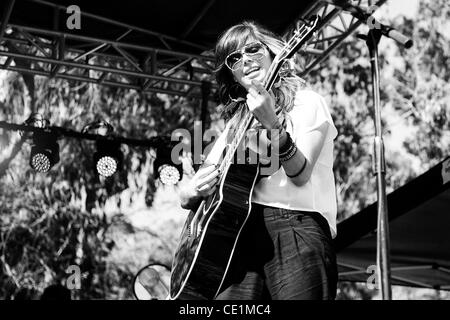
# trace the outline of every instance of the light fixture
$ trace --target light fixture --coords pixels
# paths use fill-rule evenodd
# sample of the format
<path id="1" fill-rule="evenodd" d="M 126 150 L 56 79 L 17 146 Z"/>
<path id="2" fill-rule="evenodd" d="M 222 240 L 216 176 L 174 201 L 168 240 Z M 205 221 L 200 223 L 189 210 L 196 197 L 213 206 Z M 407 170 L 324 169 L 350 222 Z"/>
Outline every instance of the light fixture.
<path id="1" fill-rule="evenodd" d="M 95 170 L 99 175 L 107 178 L 110 177 L 122 167 L 123 156 L 120 147 L 120 143 L 112 140 L 111 135 L 113 131 L 113 127 L 105 121 L 97 121 L 88 125 L 83 129 L 83 133 L 87 132 L 103 136 L 96 141 L 96 151 L 93 158 Z"/>
<path id="2" fill-rule="evenodd" d="M 96 143 L 97 150 L 94 155 L 94 162 L 95 168 L 98 174 L 104 177 L 111 177 L 121 167 L 122 163 L 123 156 L 120 150 L 120 144 L 106 139 L 99 139 Z"/>
<path id="3" fill-rule="evenodd" d="M 47 172 L 60 160 L 59 155 L 59 147 L 56 136 L 52 134 L 44 133 L 37 133 L 35 132 L 33 136 L 33 144 L 31 149 L 30 160 L 30 166 L 35 170 L 43 173 Z"/>
<path id="4" fill-rule="evenodd" d="M 27 132 L 22 134 L 26 135 L 26 138 L 32 138 L 32 143 L 29 164 L 35 170 L 43 173 L 47 172 L 60 160 L 59 153 L 59 146 L 57 142 L 57 136 L 51 132 L 35 132 L 31 133 Z M 39 128 L 44 129 L 48 127 L 49 121 L 40 114 L 34 112 L 25 122 L 25 124 Z"/>
<path id="5" fill-rule="evenodd" d="M 157 157 L 154 162 L 154 170 L 155 178 L 160 180 L 164 185 L 174 185 L 178 183 L 182 179 L 183 171 L 181 163 L 177 164 L 174 163 L 171 156 L 171 148 L 165 147 L 157 147 Z"/>

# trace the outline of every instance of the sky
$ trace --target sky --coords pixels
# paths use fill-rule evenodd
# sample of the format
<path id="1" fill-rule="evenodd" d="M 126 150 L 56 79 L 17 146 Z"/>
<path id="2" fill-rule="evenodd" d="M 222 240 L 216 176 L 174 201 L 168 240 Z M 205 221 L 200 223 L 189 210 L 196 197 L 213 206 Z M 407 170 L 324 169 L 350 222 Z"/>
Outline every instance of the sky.
<path id="1" fill-rule="evenodd" d="M 389 0 L 380 8 L 380 12 L 387 14 L 390 18 L 394 18 L 399 15 L 403 15 L 409 18 L 414 17 L 417 11 L 419 0 Z"/>

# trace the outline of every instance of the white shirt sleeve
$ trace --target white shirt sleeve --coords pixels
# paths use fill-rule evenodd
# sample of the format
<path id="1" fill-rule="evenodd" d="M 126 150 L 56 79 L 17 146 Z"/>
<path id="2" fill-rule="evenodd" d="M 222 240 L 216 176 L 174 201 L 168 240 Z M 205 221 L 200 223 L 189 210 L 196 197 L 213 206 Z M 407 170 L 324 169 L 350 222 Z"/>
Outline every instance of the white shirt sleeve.
<path id="1" fill-rule="evenodd" d="M 290 113 L 293 123 L 293 132 L 294 136 L 292 137 L 296 143 L 301 141 L 303 136 L 307 133 L 317 129 L 325 123 L 329 124 L 325 141 L 325 143 L 332 141 L 335 139 L 338 133 L 325 100 L 322 96 L 311 90 L 298 90 L 294 103 L 294 108 Z"/>

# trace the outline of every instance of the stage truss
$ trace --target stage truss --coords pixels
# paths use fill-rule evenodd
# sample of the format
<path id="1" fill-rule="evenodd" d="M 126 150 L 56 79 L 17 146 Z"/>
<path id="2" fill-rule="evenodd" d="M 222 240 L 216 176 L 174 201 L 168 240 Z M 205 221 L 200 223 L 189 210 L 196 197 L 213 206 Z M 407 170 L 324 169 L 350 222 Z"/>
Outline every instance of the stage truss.
<path id="1" fill-rule="evenodd" d="M 132 89 L 142 92 L 164 93 L 171 95 L 205 98 L 205 87 L 207 100 L 216 100 L 217 87 L 213 78 L 214 60 L 211 48 L 182 40 L 207 13 L 214 0 L 209 1 L 193 20 L 180 38 L 169 36 L 82 11 L 82 19 L 90 19 L 124 30 L 112 39 L 100 38 L 62 31 L 59 25 L 59 16 L 66 13 L 66 7 L 41 0 L 26 0 L 31 4 L 53 8 L 54 29 L 10 23 L 10 19 L 14 14 L 15 0 L 7 0 L 8 2 L 2 16 L 0 27 L 0 68 L 8 70 L 53 78 L 59 78 Z M 347 3 L 367 9 L 373 6 L 381 6 L 385 1 L 358 0 L 360 1 L 318 1 L 302 12 L 297 21 L 285 31 L 285 38 L 304 19 L 316 14 L 322 17 L 316 36 L 299 52 L 306 64 L 299 74 L 304 77 L 315 68 L 362 23 L 343 9 Z M 150 47 L 125 40 L 130 35 L 143 35 L 157 39 L 163 47 Z M 180 46 L 191 49 L 190 52 L 200 52 L 196 54 L 171 49 Z"/>
<path id="2" fill-rule="evenodd" d="M 448 277 L 450 274 L 450 270 L 442 266 L 435 264 L 428 264 L 426 265 L 412 265 L 391 267 L 391 278 L 394 282 L 394 285 L 398 285 L 425 288 L 437 290 L 450 290 L 450 285 L 434 286 L 422 281 L 418 281 L 410 277 L 397 275 L 397 273 L 408 271 L 414 272 L 415 271 L 427 271 L 436 273 L 437 279 L 441 273 L 443 277 Z M 343 270 L 339 272 L 339 278 L 345 281 L 358 282 L 365 282 L 361 279 L 367 280 L 370 274 L 366 269 L 359 266 L 338 262 L 338 266 Z M 354 277 L 358 280 L 350 280 L 351 277 Z"/>

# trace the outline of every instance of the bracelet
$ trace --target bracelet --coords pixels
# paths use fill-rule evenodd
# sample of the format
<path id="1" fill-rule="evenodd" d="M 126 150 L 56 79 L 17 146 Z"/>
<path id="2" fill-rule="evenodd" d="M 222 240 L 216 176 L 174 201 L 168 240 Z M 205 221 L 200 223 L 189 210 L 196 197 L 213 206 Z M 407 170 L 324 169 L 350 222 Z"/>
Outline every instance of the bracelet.
<path id="1" fill-rule="evenodd" d="M 279 153 L 280 157 L 284 157 L 286 155 L 294 148 L 294 144 L 291 138 L 289 133 L 286 131 L 287 138 L 286 139 L 285 143 L 281 146 L 279 146 L 279 150 L 278 155 Z"/>
<path id="2" fill-rule="evenodd" d="M 280 155 L 280 161 L 282 162 L 286 162 L 292 158 L 296 153 L 297 152 L 297 148 L 295 144 L 293 142 L 292 144 L 292 148 L 290 148 L 288 152 L 286 154 Z"/>
<path id="3" fill-rule="evenodd" d="M 288 175 L 286 172 L 286 176 L 290 178 L 293 178 L 298 176 L 304 171 L 306 167 L 307 161 L 306 156 L 305 159 L 304 163 L 302 167 L 297 173 L 293 175 Z"/>

